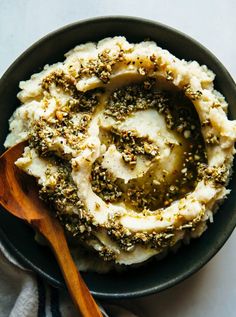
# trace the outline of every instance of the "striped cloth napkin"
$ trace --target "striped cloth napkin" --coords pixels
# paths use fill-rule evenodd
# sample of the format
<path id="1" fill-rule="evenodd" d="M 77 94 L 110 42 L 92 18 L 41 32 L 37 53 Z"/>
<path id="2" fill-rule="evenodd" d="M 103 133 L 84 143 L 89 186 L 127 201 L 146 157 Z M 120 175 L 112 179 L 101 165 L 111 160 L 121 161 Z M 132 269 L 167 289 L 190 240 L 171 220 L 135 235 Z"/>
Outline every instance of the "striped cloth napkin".
<path id="1" fill-rule="evenodd" d="M 77 316 L 71 301 L 67 294 L 47 284 L 44 280 L 37 276 L 32 272 L 22 267 L 4 248 L 0 243 L 0 317 L 66 317 Z"/>

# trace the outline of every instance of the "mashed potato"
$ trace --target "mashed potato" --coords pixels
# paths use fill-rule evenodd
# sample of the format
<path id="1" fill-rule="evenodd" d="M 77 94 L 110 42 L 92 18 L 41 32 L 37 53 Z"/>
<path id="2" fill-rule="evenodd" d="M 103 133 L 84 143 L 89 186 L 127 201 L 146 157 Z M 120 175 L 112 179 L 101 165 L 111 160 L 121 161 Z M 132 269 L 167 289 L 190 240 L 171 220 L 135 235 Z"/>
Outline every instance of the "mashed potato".
<path id="1" fill-rule="evenodd" d="M 212 220 L 214 211 L 219 203 L 230 191 L 226 189 L 234 152 L 234 143 L 236 139 L 236 121 L 229 121 L 227 117 L 227 104 L 223 96 L 213 87 L 214 73 L 205 66 L 201 66 L 195 61 L 189 62 L 181 60 L 149 41 L 134 44 L 130 43 L 123 37 L 105 38 L 97 43 L 89 43 L 77 46 L 66 54 L 65 61 L 50 66 L 46 65 L 43 71 L 20 83 L 21 92 L 17 95 L 22 104 L 15 112 L 10 120 L 10 132 L 4 145 L 8 147 L 27 139 L 29 144 L 25 149 L 23 156 L 17 160 L 16 165 L 27 173 L 36 177 L 40 187 L 40 197 L 49 204 L 73 240 L 93 251 L 104 261 L 121 265 L 130 265 L 140 263 L 175 246 L 180 241 L 200 236 L 206 230 L 208 219 Z"/>

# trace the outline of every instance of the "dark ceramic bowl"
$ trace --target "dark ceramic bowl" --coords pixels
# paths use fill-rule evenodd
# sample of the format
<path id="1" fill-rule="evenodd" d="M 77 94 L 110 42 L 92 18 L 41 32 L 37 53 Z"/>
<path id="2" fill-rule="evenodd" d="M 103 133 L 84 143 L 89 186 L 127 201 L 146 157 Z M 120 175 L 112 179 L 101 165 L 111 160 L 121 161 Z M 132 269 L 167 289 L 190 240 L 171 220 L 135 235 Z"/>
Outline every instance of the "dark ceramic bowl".
<path id="1" fill-rule="evenodd" d="M 156 41 L 159 46 L 167 49 L 178 57 L 188 60 L 196 60 L 201 64 L 205 64 L 216 73 L 215 87 L 226 96 L 229 106 L 229 117 L 236 119 L 236 109 L 235 105 L 236 95 L 236 87 L 231 77 L 222 64 L 203 46 L 185 35 L 175 30 L 161 24 L 137 18 L 123 17 L 105 17 L 79 22 L 65 27 L 48 35 L 33 45 L 16 60 L 3 76 L 0 82 L 0 146 L 0 151 L 4 152 L 3 143 L 8 132 L 8 119 L 19 104 L 16 97 L 19 81 L 27 79 L 34 73 L 40 71 L 45 64 L 49 64 L 63 60 L 63 54 L 78 44 L 90 41 L 96 41 L 108 36 L 125 35 L 129 41 L 136 42 L 148 38 Z M 171 254 L 159 262 L 153 261 L 140 268 L 133 269 L 121 274 L 111 273 L 105 275 L 94 273 L 84 273 L 83 276 L 92 293 L 101 298 L 127 298 L 140 296 L 158 292 L 174 285 L 183 280 L 198 270 L 211 259 L 227 240 L 236 225 L 236 174 L 234 172 L 229 186 L 231 193 L 223 204 L 215 217 L 215 220 L 201 238 L 192 241 L 190 245 L 182 247 L 175 255 Z M 38 245 L 35 241 L 32 229 L 21 221 L 13 217 L 3 210 L 0 211 L 0 236 L 7 249 L 22 263 L 40 274 L 52 284 L 59 287 L 65 287 L 63 279 L 54 257 L 48 248 Z"/>

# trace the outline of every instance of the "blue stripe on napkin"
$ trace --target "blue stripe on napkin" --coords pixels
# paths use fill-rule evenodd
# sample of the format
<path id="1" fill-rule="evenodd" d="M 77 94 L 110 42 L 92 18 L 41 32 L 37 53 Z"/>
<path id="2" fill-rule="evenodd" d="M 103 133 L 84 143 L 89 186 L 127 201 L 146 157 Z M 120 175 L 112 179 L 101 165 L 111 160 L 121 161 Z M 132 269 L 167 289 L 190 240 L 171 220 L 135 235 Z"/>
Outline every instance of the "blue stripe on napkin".
<path id="1" fill-rule="evenodd" d="M 59 306 L 59 293 L 57 289 L 51 286 L 50 287 L 50 305 L 52 316 L 53 317 L 62 317 Z"/>
<path id="2" fill-rule="evenodd" d="M 37 317 L 46 317 L 45 307 L 46 303 L 46 293 L 45 286 L 42 279 L 38 276 L 37 275 L 37 279 L 38 295 L 38 312 Z"/>

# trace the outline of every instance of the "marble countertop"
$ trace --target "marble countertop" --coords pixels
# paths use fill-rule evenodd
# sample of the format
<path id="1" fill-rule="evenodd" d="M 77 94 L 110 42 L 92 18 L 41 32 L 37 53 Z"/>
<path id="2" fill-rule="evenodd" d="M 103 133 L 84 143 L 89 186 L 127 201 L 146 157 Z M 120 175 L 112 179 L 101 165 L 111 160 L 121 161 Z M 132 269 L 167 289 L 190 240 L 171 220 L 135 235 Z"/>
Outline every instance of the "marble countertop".
<path id="1" fill-rule="evenodd" d="M 138 16 L 158 21 L 166 24 L 182 31 L 199 41 L 214 53 L 223 63 L 234 78 L 236 78 L 236 47 L 235 40 L 236 21 L 235 17 L 236 5 L 235 0 L 196 1 L 178 0 L 180 1 L 168 0 L 163 1 L 157 0 L 151 0 L 144 2 L 140 0 L 121 0 L 117 1 L 103 0 L 88 0 L 84 1 L 72 0 L 45 0 L 41 1 L 27 0 L 0 0 L 0 77 L 15 58 L 34 42 L 49 32 L 66 24 L 90 17 L 106 15 L 127 15 Z M 154 317 L 158 316 L 167 317 L 214 317 L 236 317 L 236 275 L 235 271 L 236 263 L 236 232 L 234 232 L 219 253 L 200 271 L 185 281 L 174 287 L 159 294 L 128 301 L 121 301 L 126 306 L 135 306 L 137 312 L 144 317 Z"/>

